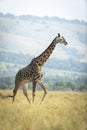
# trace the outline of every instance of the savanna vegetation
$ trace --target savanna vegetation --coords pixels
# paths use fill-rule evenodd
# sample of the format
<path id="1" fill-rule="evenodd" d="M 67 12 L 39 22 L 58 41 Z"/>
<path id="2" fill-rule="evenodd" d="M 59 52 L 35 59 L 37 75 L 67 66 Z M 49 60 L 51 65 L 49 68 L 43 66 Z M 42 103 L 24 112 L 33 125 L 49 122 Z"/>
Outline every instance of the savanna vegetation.
<path id="1" fill-rule="evenodd" d="M 39 104 L 43 93 L 37 91 L 34 104 L 29 104 L 22 92 L 21 90 L 18 91 L 14 104 L 12 104 L 12 99 L 8 97 L 9 94 L 13 94 L 11 90 L 0 90 L 0 130 L 87 130 L 87 92 L 48 92 L 48 94 L 43 104 Z M 28 96 L 29 94 L 30 99 L 32 99 L 31 92 L 28 91 Z"/>
<path id="2" fill-rule="evenodd" d="M 87 62 L 85 62 L 86 53 L 85 48 L 86 48 L 87 38 L 86 39 L 87 33 L 87 22 L 75 20 L 68 20 L 62 19 L 55 17 L 38 17 L 30 15 L 26 15 L 16 16 L 10 14 L 6 14 L 0 13 L 0 90 L 0 130 L 87 130 L 87 89 Z M 56 34 L 57 36 L 58 30 L 65 37 L 71 46 L 65 47 L 61 46 L 58 47 L 54 57 L 50 58 L 44 67 L 44 77 L 43 79 L 46 84 L 48 90 L 48 94 L 44 103 L 45 104 L 39 104 L 42 96 L 42 91 L 37 91 L 36 95 L 35 104 L 29 104 L 26 99 L 24 95 L 22 94 L 22 90 L 19 90 L 15 100 L 14 104 L 12 104 L 12 99 L 7 95 L 12 95 L 12 91 L 14 87 L 15 76 L 18 70 L 30 63 L 31 59 L 36 56 L 36 52 L 40 53 L 45 49 L 43 48 L 48 46 Z M 31 100 L 32 98 L 31 85 L 30 83 L 28 94 Z M 37 86 L 37 90 L 41 90 L 40 86 Z M 60 92 L 64 90 L 66 92 Z M 83 50 L 83 54 L 82 51 L 80 51 Z"/>

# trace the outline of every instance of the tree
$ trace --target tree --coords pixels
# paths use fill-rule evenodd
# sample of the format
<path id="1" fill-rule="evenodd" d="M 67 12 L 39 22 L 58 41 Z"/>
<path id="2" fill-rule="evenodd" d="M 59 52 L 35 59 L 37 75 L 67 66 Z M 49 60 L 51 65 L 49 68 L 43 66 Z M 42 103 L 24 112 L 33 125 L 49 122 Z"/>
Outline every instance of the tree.
<path id="1" fill-rule="evenodd" d="M 70 88 L 72 89 L 70 90 L 76 90 L 77 86 L 76 88 L 76 83 L 72 80 L 68 82 L 67 83 L 67 87 Z"/>

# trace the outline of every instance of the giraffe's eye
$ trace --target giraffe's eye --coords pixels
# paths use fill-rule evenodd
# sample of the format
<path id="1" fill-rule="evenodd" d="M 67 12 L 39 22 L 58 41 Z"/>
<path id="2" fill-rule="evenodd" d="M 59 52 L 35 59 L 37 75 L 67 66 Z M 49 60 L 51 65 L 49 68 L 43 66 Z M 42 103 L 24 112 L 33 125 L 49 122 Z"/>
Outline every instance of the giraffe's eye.
<path id="1" fill-rule="evenodd" d="M 60 38 L 61 41 L 64 39 Z"/>

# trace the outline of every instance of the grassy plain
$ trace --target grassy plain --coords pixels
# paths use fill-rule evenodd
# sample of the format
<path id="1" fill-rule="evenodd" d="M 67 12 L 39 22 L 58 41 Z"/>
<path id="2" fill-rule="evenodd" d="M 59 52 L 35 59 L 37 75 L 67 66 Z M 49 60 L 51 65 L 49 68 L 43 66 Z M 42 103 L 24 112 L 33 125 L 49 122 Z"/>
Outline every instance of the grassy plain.
<path id="1" fill-rule="evenodd" d="M 19 90 L 14 103 L 13 105 L 12 103 L 12 99 L 7 97 L 8 94 L 12 94 L 12 91 L 10 90 L 0 90 L 0 130 L 87 130 L 87 92 L 48 92 L 48 94 L 45 100 L 44 104 L 39 104 L 40 102 L 41 97 L 43 93 L 37 91 L 34 104 L 29 104 L 27 101 L 25 96 L 23 95 L 21 89 L 20 92 Z M 28 91 L 28 96 L 29 94 L 30 99 L 32 99 L 32 96 L 31 91 Z"/>

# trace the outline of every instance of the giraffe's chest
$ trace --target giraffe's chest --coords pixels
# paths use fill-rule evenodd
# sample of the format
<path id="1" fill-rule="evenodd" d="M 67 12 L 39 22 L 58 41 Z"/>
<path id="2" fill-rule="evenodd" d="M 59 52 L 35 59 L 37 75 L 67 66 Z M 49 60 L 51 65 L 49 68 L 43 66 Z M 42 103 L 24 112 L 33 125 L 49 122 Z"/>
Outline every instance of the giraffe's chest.
<path id="1" fill-rule="evenodd" d="M 39 80 L 43 77 L 43 73 L 42 68 L 34 66 L 33 66 L 31 70 L 30 71 L 30 76 L 32 79 L 33 80 L 38 80 L 39 78 Z"/>

